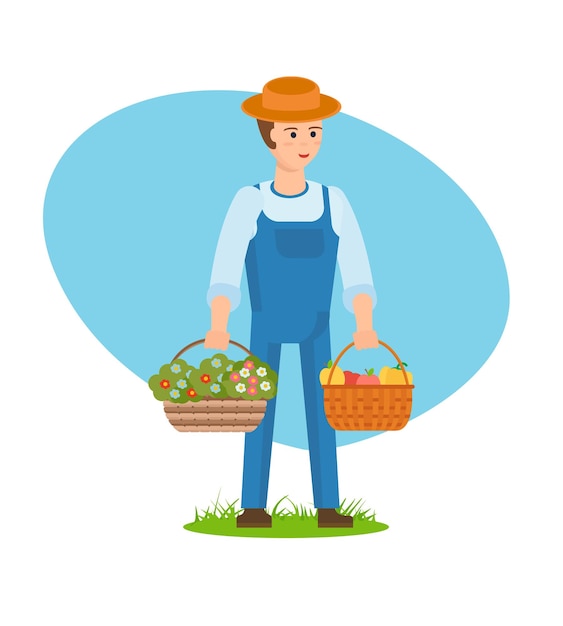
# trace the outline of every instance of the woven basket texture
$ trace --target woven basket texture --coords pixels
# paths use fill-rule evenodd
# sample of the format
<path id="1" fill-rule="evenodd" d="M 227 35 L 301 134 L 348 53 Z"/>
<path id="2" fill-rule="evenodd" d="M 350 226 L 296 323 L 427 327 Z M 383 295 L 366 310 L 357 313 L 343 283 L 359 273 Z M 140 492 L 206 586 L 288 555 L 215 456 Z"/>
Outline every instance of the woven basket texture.
<path id="1" fill-rule="evenodd" d="M 324 385 L 324 406 L 327 419 L 331 426 L 336 430 L 366 430 L 370 431 L 389 430 L 399 430 L 405 427 L 410 417 L 412 405 L 412 385 Z"/>
<path id="2" fill-rule="evenodd" d="M 169 421 L 176 430 L 183 432 L 191 431 L 216 432 L 249 432 L 257 428 L 264 416 L 266 408 L 266 400 L 220 399 L 202 399 L 201 401 L 182 404 L 165 401 L 164 406 L 165 413 Z"/>

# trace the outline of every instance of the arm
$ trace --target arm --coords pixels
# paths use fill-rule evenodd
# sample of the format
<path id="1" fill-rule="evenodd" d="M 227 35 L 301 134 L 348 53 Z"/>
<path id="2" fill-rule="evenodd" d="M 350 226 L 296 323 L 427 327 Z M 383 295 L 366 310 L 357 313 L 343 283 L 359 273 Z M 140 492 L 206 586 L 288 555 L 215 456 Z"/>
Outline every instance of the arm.
<path id="1" fill-rule="evenodd" d="M 216 296 L 211 302 L 210 306 L 211 310 L 211 328 L 206 334 L 204 347 L 213 349 L 224 350 L 228 349 L 230 335 L 227 331 L 227 326 L 231 308 L 230 300 L 225 296 Z"/>
<path id="2" fill-rule="evenodd" d="M 353 305 L 356 321 L 356 331 L 353 335 L 354 344 L 356 349 L 375 348 L 379 347 L 379 342 L 377 334 L 373 328 L 372 317 L 373 306 L 371 297 L 368 294 L 360 293 L 353 298 Z"/>
<path id="3" fill-rule="evenodd" d="M 236 309 L 240 301 L 240 282 L 249 241 L 253 235 L 257 217 L 261 209 L 261 195 L 259 190 L 252 187 L 245 187 L 238 192 L 234 198 L 227 213 L 220 233 L 214 258 L 209 289 L 206 297 L 211 310 L 211 328 L 206 334 L 204 348 L 227 350 L 230 336 L 227 330 L 230 311 Z"/>
<path id="4" fill-rule="evenodd" d="M 356 321 L 356 331 L 353 335 L 355 349 L 375 348 L 379 346 L 378 336 L 373 327 L 372 315 L 376 300 L 369 260 L 362 235 L 356 218 L 346 197 L 340 189 L 331 187 L 331 206 L 334 212 L 333 226 L 339 237 L 338 262 L 344 288 L 343 297 L 344 304 L 347 309 L 354 313 Z"/>

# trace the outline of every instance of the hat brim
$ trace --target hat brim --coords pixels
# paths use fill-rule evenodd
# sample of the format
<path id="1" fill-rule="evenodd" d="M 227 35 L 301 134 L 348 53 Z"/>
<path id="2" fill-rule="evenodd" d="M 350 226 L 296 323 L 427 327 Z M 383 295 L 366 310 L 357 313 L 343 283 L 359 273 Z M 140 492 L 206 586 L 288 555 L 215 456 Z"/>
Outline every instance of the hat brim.
<path id="1" fill-rule="evenodd" d="M 328 118 L 338 113 L 341 108 L 341 104 L 335 99 L 329 96 L 322 94 L 320 96 L 320 105 L 318 108 L 301 111 L 281 111 L 264 108 L 262 104 L 262 94 L 258 94 L 247 99 L 241 104 L 241 108 L 244 113 L 257 119 L 273 122 L 306 122 L 315 121 Z"/>

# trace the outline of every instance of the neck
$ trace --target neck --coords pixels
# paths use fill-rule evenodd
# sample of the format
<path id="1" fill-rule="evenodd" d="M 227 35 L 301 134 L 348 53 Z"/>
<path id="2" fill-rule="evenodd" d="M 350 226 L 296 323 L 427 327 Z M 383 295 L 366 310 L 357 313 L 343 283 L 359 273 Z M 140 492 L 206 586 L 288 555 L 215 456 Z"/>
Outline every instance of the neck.
<path id="1" fill-rule="evenodd" d="M 274 179 L 274 188 L 279 194 L 291 196 L 302 193 L 306 187 L 306 182 L 304 169 L 290 171 L 282 168 L 278 163 L 276 167 Z"/>

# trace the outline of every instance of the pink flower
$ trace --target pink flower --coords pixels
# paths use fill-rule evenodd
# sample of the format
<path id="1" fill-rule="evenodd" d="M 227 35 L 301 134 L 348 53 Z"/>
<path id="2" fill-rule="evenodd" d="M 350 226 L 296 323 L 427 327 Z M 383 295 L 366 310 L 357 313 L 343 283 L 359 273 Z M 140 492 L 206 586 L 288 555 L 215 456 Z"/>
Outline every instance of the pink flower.
<path id="1" fill-rule="evenodd" d="M 257 393 L 257 391 L 255 387 L 249 387 L 247 390 L 248 395 L 256 395 Z"/>
<path id="2" fill-rule="evenodd" d="M 255 376 L 251 376 L 250 378 L 249 376 L 248 383 L 250 385 L 256 385 L 258 382 L 258 378 Z"/>
<path id="3" fill-rule="evenodd" d="M 247 360 L 244 364 L 244 367 L 250 370 L 254 369 L 255 365 L 254 364 L 251 360 Z"/>
<path id="4" fill-rule="evenodd" d="M 229 377 L 231 381 L 236 382 L 240 380 L 240 374 L 237 372 L 232 372 Z"/>

